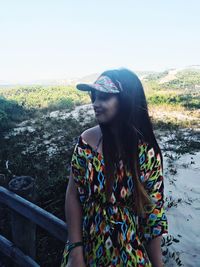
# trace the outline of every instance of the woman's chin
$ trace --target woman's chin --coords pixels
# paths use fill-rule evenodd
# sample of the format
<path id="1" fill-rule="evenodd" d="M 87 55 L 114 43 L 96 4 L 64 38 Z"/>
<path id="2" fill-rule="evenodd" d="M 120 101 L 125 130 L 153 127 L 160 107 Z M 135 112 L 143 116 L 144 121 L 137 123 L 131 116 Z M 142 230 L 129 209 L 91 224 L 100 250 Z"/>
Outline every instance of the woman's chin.
<path id="1" fill-rule="evenodd" d="M 105 120 L 104 116 L 102 114 L 96 115 L 98 114 L 95 115 L 97 120 L 101 122 L 104 122 Z"/>

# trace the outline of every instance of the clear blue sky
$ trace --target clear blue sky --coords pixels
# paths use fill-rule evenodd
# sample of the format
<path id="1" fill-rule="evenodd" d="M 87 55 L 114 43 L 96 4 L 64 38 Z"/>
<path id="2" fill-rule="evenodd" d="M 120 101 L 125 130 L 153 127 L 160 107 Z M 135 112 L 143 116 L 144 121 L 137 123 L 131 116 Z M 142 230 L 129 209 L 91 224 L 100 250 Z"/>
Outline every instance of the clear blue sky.
<path id="1" fill-rule="evenodd" d="M 17 81 L 27 81 L 37 79 L 56 79 L 80 76 L 103 71 L 109 68 L 125 66 L 134 70 L 163 70 L 167 68 L 180 67 L 195 64 L 200 64 L 200 1 L 196 0 L 185 1 L 179 0 L 170 0 L 166 1 L 158 0 L 151 1 L 147 0 L 98 0 L 53 0 L 25 0 L 0 0 L 0 80 Z"/>

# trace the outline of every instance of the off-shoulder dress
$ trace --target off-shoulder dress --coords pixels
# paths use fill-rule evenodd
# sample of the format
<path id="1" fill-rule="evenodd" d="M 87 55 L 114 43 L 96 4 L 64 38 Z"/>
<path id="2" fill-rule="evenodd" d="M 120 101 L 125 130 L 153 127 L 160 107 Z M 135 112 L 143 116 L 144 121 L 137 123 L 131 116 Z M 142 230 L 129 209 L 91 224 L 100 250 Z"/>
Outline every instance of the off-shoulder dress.
<path id="1" fill-rule="evenodd" d="M 132 206 L 134 187 L 134 182 L 132 176 L 126 171 L 121 160 L 116 172 L 116 177 L 111 197 L 111 202 L 106 202 L 105 187 L 104 162 L 104 156 L 86 142 L 81 135 L 79 135 L 72 154 L 71 165 L 73 176 L 76 186 L 80 203 L 83 209 L 82 228 L 84 247 L 84 254 L 85 262 L 87 267 L 124 267 L 152 267 L 152 265 L 146 251 L 145 246 L 150 240 L 168 232 L 168 221 L 165 213 L 164 204 L 164 188 L 163 171 L 161 165 L 161 161 L 160 154 L 155 152 L 154 148 L 148 143 L 140 139 L 138 145 L 139 150 L 140 176 L 141 181 L 153 201 L 154 205 L 144 216 L 136 216 L 133 211 Z M 66 252 L 64 249 L 62 262 L 64 263 Z"/>

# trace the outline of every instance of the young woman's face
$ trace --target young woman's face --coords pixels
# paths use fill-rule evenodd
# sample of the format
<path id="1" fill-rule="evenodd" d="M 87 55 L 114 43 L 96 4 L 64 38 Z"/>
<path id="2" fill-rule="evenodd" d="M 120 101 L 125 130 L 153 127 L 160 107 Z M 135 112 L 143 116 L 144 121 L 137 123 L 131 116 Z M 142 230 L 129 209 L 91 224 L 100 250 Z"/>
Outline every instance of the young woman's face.
<path id="1" fill-rule="evenodd" d="M 108 122 L 114 118 L 117 114 L 118 112 L 119 102 L 118 97 L 116 93 L 111 93 L 101 92 L 97 90 L 91 90 L 93 91 L 89 91 L 90 98 L 94 108 L 95 114 L 96 117 L 99 122 Z"/>

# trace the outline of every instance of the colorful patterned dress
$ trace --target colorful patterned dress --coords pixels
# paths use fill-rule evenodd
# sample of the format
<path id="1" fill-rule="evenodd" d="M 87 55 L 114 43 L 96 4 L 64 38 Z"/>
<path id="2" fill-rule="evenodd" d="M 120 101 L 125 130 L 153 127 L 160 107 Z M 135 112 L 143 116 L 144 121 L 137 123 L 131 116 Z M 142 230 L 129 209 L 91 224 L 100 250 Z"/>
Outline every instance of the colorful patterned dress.
<path id="1" fill-rule="evenodd" d="M 139 158 L 141 174 L 140 178 L 145 188 L 155 204 L 147 213 L 145 217 L 136 216 L 132 209 L 132 201 L 134 189 L 134 183 L 131 175 L 126 170 L 126 176 L 123 177 L 125 170 L 121 161 L 116 173 L 116 178 L 111 197 L 111 203 L 106 202 L 105 187 L 104 164 L 103 155 L 98 152 L 85 141 L 81 135 L 80 135 L 74 149 L 71 162 L 72 171 L 78 194 L 83 211 L 83 217 L 82 224 L 84 247 L 84 254 L 85 262 L 87 267 L 135 267 L 152 267 L 144 246 L 146 242 L 156 237 L 168 232 L 168 223 L 163 206 L 164 202 L 164 186 L 160 155 L 155 153 L 154 148 L 147 143 L 139 140 Z M 64 249 L 63 260 L 65 255 Z"/>

